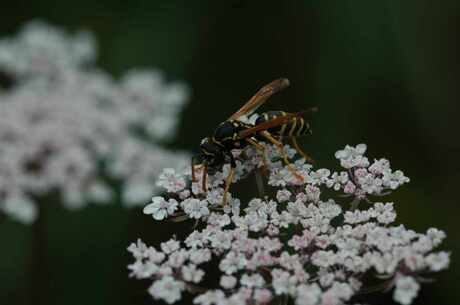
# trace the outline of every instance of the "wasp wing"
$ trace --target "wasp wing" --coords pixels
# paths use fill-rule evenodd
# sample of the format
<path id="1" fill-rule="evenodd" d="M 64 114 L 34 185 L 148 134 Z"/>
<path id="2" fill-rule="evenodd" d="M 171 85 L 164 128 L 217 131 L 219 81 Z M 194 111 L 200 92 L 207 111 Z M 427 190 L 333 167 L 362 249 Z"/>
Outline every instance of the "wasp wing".
<path id="1" fill-rule="evenodd" d="M 253 97 L 236 112 L 228 120 L 237 120 L 246 115 L 247 116 L 251 114 L 259 107 L 263 104 L 274 94 L 288 87 L 290 83 L 288 79 L 284 78 L 279 79 L 275 80 L 261 88 Z"/>
<path id="2" fill-rule="evenodd" d="M 303 112 L 298 112 L 296 113 L 287 113 L 286 115 L 280 116 L 268 121 L 262 123 L 250 128 L 243 130 L 239 132 L 238 136 L 242 139 L 255 135 L 255 134 L 269 129 L 275 127 L 280 126 L 287 123 L 295 117 L 301 117 L 303 114 Z"/>

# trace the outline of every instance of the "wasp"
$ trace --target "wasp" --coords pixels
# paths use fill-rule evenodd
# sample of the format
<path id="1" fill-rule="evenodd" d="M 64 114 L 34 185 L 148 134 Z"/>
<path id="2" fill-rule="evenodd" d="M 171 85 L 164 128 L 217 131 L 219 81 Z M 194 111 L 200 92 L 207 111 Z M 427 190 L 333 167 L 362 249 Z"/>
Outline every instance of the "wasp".
<path id="1" fill-rule="evenodd" d="M 202 140 L 200 146 L 200 153 L 192 158 L 191 164 L 192 174 L 192 181 L 196 181 L 195 170 L 195 166 L 199 164 L 203 167 L 202 189 L 206 192 L 207 186 L 207 174 L 214 172 L 220 168 L 225 164 L 230 163 L 231 169 L 226 181 L 223 198 L 223 206 L 227 201 L 227 195 L 234 176 L 236 165 L 235 159 L 232 153 L 232 149 L 243 149 L 250 145 L 254 147 L 262 153 L 265 164 L 265 157 L 264 146 L 260 144 L 262 142 L 274 144 L 278 149 L 285 164 L 288 165 L 292 173 L 302 179 L 292 167 L 284 150 L 284 146 L 280 139 L 287 138 L 291 139 L 294 147 L 303 158 L 312 163 L 313 161 L 307 154 L 302 151 L 296 141 L 296 137 L 311 133 L 310 124 L 305 120 L 303 116 L 305 112 L 290 113 L 282 111 L 271 111 L 261 114 L 257 119 L 253 125 L 242 120 L 252 114 L 274 94 L 288 87 L 290 84 L 289 80 L 285 78 L 280 78 L 264 86 L 237 111 L 226 120 L 218 125 L 211 137 L 207 137 Z M 310 110 L 316 111 L 316 107 Z"/>

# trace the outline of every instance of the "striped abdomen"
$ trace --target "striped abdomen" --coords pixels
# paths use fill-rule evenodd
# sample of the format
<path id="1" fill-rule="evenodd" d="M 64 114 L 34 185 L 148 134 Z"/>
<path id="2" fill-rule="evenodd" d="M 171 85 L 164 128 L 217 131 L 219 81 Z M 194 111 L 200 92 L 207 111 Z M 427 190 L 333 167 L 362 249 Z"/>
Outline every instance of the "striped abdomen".
<path id="1" fill-rule="evenodd" d="M 293 117 L 288 123 L 268 129 L 271 134 L 278 136 L 292 136 L 296 137 L 311 133 L 311 131 L 309 123 L 305 121 L 302 117 Z M 268 111 L 270 112 L 263 113 L 258 117 L 255 123 L 257 125 L 276 118 L 282 116 L 286 115 L 287 113 L 283 111 Z"/>

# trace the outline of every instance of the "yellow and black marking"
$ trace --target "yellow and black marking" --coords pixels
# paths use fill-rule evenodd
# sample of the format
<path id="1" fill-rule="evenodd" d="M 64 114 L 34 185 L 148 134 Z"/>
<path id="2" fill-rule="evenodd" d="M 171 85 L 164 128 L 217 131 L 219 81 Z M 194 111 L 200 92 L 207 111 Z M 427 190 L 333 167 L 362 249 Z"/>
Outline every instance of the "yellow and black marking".
<path id="1" fill-rule="evenodd" d="M 279 137 L 297 137 L 305 135 L 311 133 L 311 129 L 309 124 L 304 118 L 297 116 L 293 116 L 288 122 L 279 126 L 272 127 L 267 130 L 269 132 L 273 135 Z M 275 119 L 279 117 L 285 116 L 289 113 L 282 111 L 271 111 L 261 114 L 257 120 L 255 126 Z"/>
<path id="2" fill-rule="evenodd" d="M 297 151 L 306 161 L 310 163 L 314 163 L 314 160 L 303 151 L 299 146 L 297 142 L 296 138 L 304 135 L 312 133 L 309 123 L 301 116 L 294 115 L 283 111 L 269 111 L 271 112 L 262 113 L 256 121 L 256 126 L 262 124 L 269 122 L 272 122 L 278 118 L 286 117 L 292 115 L 285 123 L 268 128 L 266 132 L 273 137 L 281 139 L 284 138 L 289 138 L 294 147 Z M 264 141 L 269 140 L 269 142 L 273 143 L 273 141 L 268 139 L 266 135 L 262 138 L 259 136 L 263 133 L 259 133 L 258 139 Z"/>

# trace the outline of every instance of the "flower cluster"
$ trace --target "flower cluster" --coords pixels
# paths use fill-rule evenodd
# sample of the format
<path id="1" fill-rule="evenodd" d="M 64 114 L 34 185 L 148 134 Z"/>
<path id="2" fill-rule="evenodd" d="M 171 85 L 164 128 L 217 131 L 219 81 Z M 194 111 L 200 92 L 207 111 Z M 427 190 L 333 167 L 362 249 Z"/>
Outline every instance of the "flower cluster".
<path id="1" fill-rule="evenodd" d="M 140 239 L 128 247 L 135 260 L 128 268 L 132 277 L 150 281 L 149 292 L 153 298 L 171 304 L 181 299 L 184 293 L 196 294 L 193 303 L 201 305 L 261 304 L 285 303 L 289 298 L 295 305 L 336 305 L 353 303 L 353 296 L 381 286 L 385 290 L 393 288 L 393 299 L 403 305 L 412 303 L 426 274 L 446 269 L 449 264 L 449 252 L 433 251 L 446 236 L 443 231 L 431 227 L 423 234 L 394 224 L 396 213 L 392 202 L 371 202 L 370 195 L 382 195 L 409 181 L 401 171 L 392 171 L 388 160 L 382 159 L 371 162 L 364 156 L 366 145 L 360 144 L 337 152 L 336 157 L 345 171 L 335 172 L 325 169 L 315 169 L 300 158 L 289 168 L 280 161 L 275 147 L 265 144 L 268 162 L 263 162 L 257 152 L 251 148 L 233 152 L 238 161 L 234 183 L 252 173 L 259 174 L 269 182 L 265 192 L 274 195 L 255 198 L 244 204 L 236 198 L 230 195 L 228 205 L 222 206 L 223 185 L 228 171 L 228 165 L 208 179 L 208 192 L 202 192 L 202 181 L 191 182 L 189 170 L 182 173 L 167 168 L 156 183 L 167 191 L 166 197 L 155 197 L 143 210 L 157 220 L 170 219 L 192 219 L 197 227 L 184 240 L 170 239 L 157 248 L 144 244 Z M 328 188 L 341 192 L 343 198 L 351 197 L 352 204 L 337 202 L 330 198 L 322 198 Z M 209 279 L 210 268 L 219 273 L 219 280 Z M 292 159 L 296 151 L 286 145 L 285 149 Z M 292 168 L 298 173 L 293 175 Z"/>
<path id="2" fill-rule="evenodd" d="M 89 32 L 68 33 L 41 22 L 36 21 L 28 24 L 15 37 L 0 39 L 0 75 L 9 80 L 10 86 L 2 86 L 0 78 L 0 211 L 25 223 L 31 223 L 37 216 L 37 198 L 54 190 L 61 194 L 63 204 L 72 209 L 82 207 L 89 202 L 108 203 L 114 195 L 114 185 L 122 184 L 122 202 L 127 206 L 139 205 L 148 200 L 155 189 L 151 187 L 164 164 L 181 164 L 187 160 L 186 154 L 169 150 L 162 144 L 173 136 L 177 128 L 179 114 L 189 95 L 187 87 L 180 83 L 167 83 L 160 72 L 155 70 L 132 70 L 116 81 L 95 66 L 96 48 L 93 36 Z"/>

